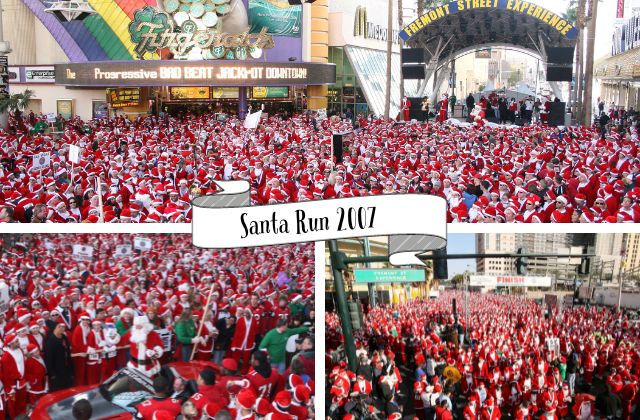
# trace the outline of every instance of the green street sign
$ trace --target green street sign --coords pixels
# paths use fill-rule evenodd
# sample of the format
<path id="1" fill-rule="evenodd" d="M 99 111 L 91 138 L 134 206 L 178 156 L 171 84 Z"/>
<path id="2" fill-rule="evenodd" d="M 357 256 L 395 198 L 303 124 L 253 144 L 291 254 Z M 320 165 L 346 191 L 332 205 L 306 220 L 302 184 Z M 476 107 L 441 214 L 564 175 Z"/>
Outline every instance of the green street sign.
<path id="1" fill-rule="evenodd" d="M 425 271 L 416 269 L 354 269 L 355 283 L 394 283 L 417 282 L 425 282 Z"/>

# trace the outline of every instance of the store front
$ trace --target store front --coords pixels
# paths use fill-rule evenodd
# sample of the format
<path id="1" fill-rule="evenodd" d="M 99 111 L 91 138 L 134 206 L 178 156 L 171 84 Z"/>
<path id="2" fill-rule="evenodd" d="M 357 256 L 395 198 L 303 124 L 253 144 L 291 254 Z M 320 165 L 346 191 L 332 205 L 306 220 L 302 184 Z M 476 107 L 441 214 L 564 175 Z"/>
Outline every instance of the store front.
<path id="1" fill-rule="evenodd" d="M 29 89 L 35 92 L 34 103 L 46 114 L 63 114 L 86 119 L 118 114 L 131 118 L 164 112 L 173 114 L 211 112 L 242 115 L 249 109 L 263 109 L 268 113 L 291 114 L 309 109 L 326 108 L 326 97 L 318 97 L 318 91 L 335 82 L 335 66 L 323 62 L 322 51 L 326 51 L 326 1 L 318 1 L 313 4 L 293 5 L 274 0 L 240 0 L 231 8 L 219 6 L 211 10 L 202 10 L 199 3 L 186 10 L 178 3 L 161 8 L 131 0 L 109 3 L 89 2 L 97 13 L 82 21 L 62 22 L 46 12 L 46 5 L 26 0 L 10 0 L 12 7 L 4 12 L 4 20 L 20 21 L 21 31 L 12 26 L 4 33 L 14 49 L 7 59 L 16 76 L 9 84 L 9 92 L 16 93 Z M 44 69 L 36 75 L 42 80 L 25 80 L 26 75 L 31 74 L 28 63 L 37 63 Z"/>
<path id="2" fill-rule="evenodd" d="M 361 2 L 354 0 L 347 0 L 338 2 L 330 2 L 329 18 L 331 30 L 329 40 L 329 61 L 335 64 L 337 74 L 336 83 L 329 86 L 328 110 L 345 113 L 348 109 L 356 114 L 366 114 L 370 112 L 381 116 L 384 112 L 386 93 L 387 40 L 390 35 L 392 42 L 392 56 L 390 116 L 394 117 L 399 113 L 401 103 L 400 88 L 402 82 L 406 96 L 414 97 L 418 90 L 418 83 L 414 80 L 407 80 L 403 82 L 401 78 L 400 41 L 398 34 L 397 20 L 394 18 L 394 30 L 388 35 L 386 13 L 389 3 L 385 0 L 374 0 L 366 2 L 366 6 Z M 404 10 L 405 19 L 411 19 L 416 10 Z M 394 15 L 397 6 L 394 1 Z"/>
<path id="3" fill-rule="evenodd" d="M 109 113 L 145 112 L 151 114 L 167 113 L 171 114 L 212 112 L 228 115 L 242 115 L 250 109 L 255 110 L 263 108 L 265 112 L 291 114 L 305 109 L 305 90 L 307 85 L 324 85 L 336 83 L 336 66 L 328 63 L 260 63 L 232 60 L 210 60 L 188 61 L 156 60 L 133 62 L 99 62 L 59 64 L 55 66 L 56 84 L 74 89 L 103 88 L 107 91 L 106 100 Z"/>
<path id="4" fill-rule="evenodd" d="M 345 113 L 348 111 L 355 114 L 361 114 L 365 115 L 369 113 L 370 109 L 365 96 L 363 90 L 347 56 L 343 47 L 329 47 L 329 62 L 336 64 L 336 83 L 329 87 L 328 98 L 328 114 Z"/>

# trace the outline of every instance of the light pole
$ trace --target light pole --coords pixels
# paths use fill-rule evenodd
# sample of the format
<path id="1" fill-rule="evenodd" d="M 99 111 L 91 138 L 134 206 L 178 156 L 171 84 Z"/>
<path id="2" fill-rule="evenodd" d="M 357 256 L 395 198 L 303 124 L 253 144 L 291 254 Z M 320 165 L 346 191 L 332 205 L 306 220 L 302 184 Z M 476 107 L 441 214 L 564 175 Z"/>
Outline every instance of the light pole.
<path id="1" fill-rule="evenodd" d="M 464 288 L 465 322 L 465 337 L 468 341 L 469 339 L 469 300 L 470 296 L 469 295 L 469 291 L 470 275 L 469 266 L 467 266 L 467 270 L 465 270 L 464 277 L 463 276 Z"/>
<path id="2" fill-rule="evenodd" d="M 10 45 L 8 41 L 4 41 L 3 28 L 3 12 L 2 5 L 0 2 L 0 96 L 4 97 L 9 95 L 9 87 L 8 82 L 9 78 L 8 73 L 8 58 L 7 56 L 11 51 Z M 0 127 L 6 127 L 8 122 L 8 110 L 0 114 Z"/>

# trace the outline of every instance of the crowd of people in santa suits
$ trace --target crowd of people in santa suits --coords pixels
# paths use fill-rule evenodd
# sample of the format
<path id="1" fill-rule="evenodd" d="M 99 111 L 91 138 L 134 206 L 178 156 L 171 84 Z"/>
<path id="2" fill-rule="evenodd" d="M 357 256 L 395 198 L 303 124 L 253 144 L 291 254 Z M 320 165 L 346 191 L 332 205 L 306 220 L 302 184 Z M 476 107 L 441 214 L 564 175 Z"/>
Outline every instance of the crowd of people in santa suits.
<path id="1" fill-rule="evenodd" d="M 287 119 L 272 116 L 254 129 L 233 118 L 221 123 L 212 115 L 186 116 L 180 119 L 150 116 L 130 121 L 123 117 L 68 124 L 63 134 L 0 134 L 1 165 L 0 170 L 0 222 L 189 222 L 193 197 L 218 191 L 214 180 L 243 180 L 250 181 L 253 204 L 280 203 L 355 196 L 398 193 L 423 193 L 441 196 L 448 201 L 448 222 L 494 223 L 545 222 L 565 223 L 634 222 L 640 221 L 639 189 L 638 131 L 634 125 L 612 127 L 603 138 L 599 129 L 581 127 L 555 128 L 540 124 L 506 127 L 487 126 L 482 119 L 466 127 L 446 122 L 394 122 L 368 116 L 345 121 L 336 116 L 320 121 L 310 112 Z M 332 133 L 354 131 L 352 135 L 343 138 L 345 153 L 340 163 L 332 154 Z M 33 154 L 51 152 L 50 168 L 33 171 Z M 72 164 L 67 157 L 70 144 L 83 148 L 80 164 Z"/>
<path id="2" fill-rule="evenodd" d="M 327 409 L 332 418 L 355 418 L 402 419 L 408 412 L 420 420 L 446 419 L 490 420 L 503 418 L 552 420 L 567 418 L 587 419 L 605 418 L 638 419 L 640 392 L 638 382 L 640 375 L 640 327 L 629 320 L 628 314 L 600 307 L 545 308 L 533 300 L 514 296 L 472 293 L 469 302 L 469 320 L 466 324 L 462 307 L 455 317 L 452 311 L 452 299 L 463 302 L 462 293 L 446 292 L 437 300 L 418 299 L 395 305 L 379 305 L 370 309 L 364 316 L 363 328 L 355 332 L 358 361 L 356 371 L 349 370 L 345 360 L 332 354 L 344 342 L 339 319 L 335 313 L 326 313 L 327 353 L 333 356 L 327 360 Z"/>
<path id="3" fill-rule="evenodd" d="M 47 235 L 8 235 L 0 239 L 0 281 L 8 286 L 10 301 L 0 303 L 0 419 L 14 419 L 27 412 L 45 394 L 75 386 L 99 385 L 125 365 L 153 378 L 167 362 L 192 360 L 212 361 L 221 366 L 224 380 L 218 377 L 216 390 L 224 396 L 211 409 L 233 409 L 239 391 L 243 389 L 245 402 L 253 396 L 273 409 L 262 407 L 261 413 L 274 412 L 269 418 L 290 419 L 293 412 L 313 412 L 314 340 L 312 327 L 314 320 L 314 243 L 228 250 L 209 250 L 193 247 L 190 235 L 149 234 L 152 249 L 114 257 L 116 246 L 133 243 L 133 234 Z M 93 247 L 93 256 L 80 261 L 71 248 L 76 244 Z M 229 379 L 237 381 L 236 387 L 226 386 Z M 213 386 L 209 374 L 205 381 Z M 152 413 L 142 417 L 152 419 Z"/>

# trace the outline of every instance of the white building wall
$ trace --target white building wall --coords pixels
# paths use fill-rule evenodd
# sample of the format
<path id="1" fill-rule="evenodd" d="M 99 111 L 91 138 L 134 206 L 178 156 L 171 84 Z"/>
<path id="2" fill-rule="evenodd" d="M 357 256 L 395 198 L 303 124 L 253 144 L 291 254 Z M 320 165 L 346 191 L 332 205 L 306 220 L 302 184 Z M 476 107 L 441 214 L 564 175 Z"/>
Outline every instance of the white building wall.
<path id="1" fill-rule="evenodd" d="M 67 89 L 63 86 L 58 86 L 51 84 L 44 85 L 42 84 L 10 84 L 10 93 L 20 93 L 27 89 L 33 90 L 35 94 L 35 99 L 41 101 L 41 111 L 45 114 L 52 112 L 57 113 L 57 105 L 56 100 L 61 99 L 74 99 L 73 107 L 74 109 L 74 115 L 79 115 L 83 120 L 92 119 L 92 104 L 94 100 L 99 101 L 105 101 L 106 97 L 106 93 L 105 89 Z"/>
<path id="2" fill-rule="evenodd" d="M 34 33 L 35 32 L 37 53 L 35 59 L 35 63 L 14 63 L 17 64 L 44 64 L 48 65 L 58 63 L 65 63 L 70 61 L 60 46 L 43 24 L 37 19 L 35 19 Z"/>
<path id="3" fill-rule="evenodd" d="M 21 65 L 50 64 L 69 61 L 67 56 L 50 33 L 21 0 L 1 0 L 4 39 L 10 42 L 12 52 L 8 55 L 9 65 Z"/>

